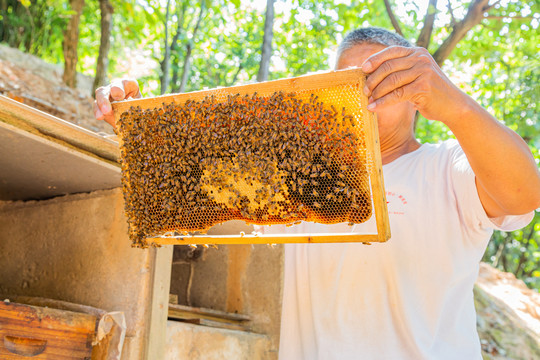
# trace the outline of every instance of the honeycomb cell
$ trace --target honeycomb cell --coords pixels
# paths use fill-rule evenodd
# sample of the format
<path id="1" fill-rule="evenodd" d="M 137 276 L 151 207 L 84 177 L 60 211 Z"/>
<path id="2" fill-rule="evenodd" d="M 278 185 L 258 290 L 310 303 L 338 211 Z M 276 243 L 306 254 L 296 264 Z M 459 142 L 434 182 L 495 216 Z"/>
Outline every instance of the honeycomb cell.
<path id="1" fill-rule="evenodd" d="M 145 109 L 133 107 L 122 113 L 117 123 L 121 139 L 122 179 L 130 236 L 136 246 L 146 246 L 146 239 L 167 233 L 180 234 L 197 231 L 203 233 L 216 224 L 231 220 L 243 220 L 251 224 L 295 224 L 301 221 L 311 221 L 327 224 L 346 222 L 350 225 L 363 222 L 370 218 L 372 211 L 369 171 L 373 161 L 366 149 L 364 123 L 358 89 L 350 85 L 342 85 L 315 91 L 277 92 L 265 96 L 256 94 L 244 95 L 220 93 L 197 100 L 188 100 L 183 103 L 169 103 L 157 108 Z"/>

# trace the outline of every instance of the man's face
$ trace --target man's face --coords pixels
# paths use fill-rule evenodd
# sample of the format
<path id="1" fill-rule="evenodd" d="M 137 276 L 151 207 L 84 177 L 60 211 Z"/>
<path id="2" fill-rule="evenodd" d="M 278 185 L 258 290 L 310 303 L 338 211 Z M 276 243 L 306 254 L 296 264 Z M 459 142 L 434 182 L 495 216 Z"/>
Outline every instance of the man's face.
<path id="1" fill-rule="evenodd" d="M 389 106 L 382 109 L 376 109 L 375 112 L 377 114 L 379 129 L 379 134 L 382 145 L 396 136 L 401 137 L 409 132 L 412 136 L 412 125 L 414 118 L 415 111 L 413 106 L 408 102 L 404 102 Z M 337 70 L 345 69 L 351 67 L 360 67 L 368 57 L 386 48 L 385 46 L 378 44 L 374 44 L 364 43 L 353 47 L 343 52 L 336 65 Z"/>

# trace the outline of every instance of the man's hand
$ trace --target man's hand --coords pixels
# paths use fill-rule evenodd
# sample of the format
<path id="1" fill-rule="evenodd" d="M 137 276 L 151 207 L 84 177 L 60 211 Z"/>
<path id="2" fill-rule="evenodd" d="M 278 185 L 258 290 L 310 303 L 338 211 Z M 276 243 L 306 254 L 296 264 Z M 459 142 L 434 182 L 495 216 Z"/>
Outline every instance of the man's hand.
<path id="1" fill-rule="evenodd" d="M 451 83 L 426 49 L 391 46 L 369 57 L 361 67 L 368 75 L 365 91 L 370 98 L 369 110 L 406 101 L 410 102 L 425 118 L 444 122 L 455 135 L 463 149 L 476 176 L 476 183 L 480 200 L 488 216 L 495 218 L 499 216 L 525 214 L 540 206 L 540 174 L 527 144 L 514 132 L 500 123 L 471 98 Z"/>
<path id="2" fill-rule="evenodd" d="M 134 79 L 121 79 L 117 80 L 113 80 L 111 84 L 97 88 L 95 93 L 94 110 L 94 115 L 97 120 L 103 120 L 109 123 L 115 128 L 115 120 L 111 105 L 111 101 L 119 101 L 128 98 L 142 98 L 139 88 L 138 82 Z"/>
<path id="3" fill-rule="evenodd" d="M 418 47 L 413 48 L 397 46 L 391 46 L 367 58 L 362 66 L 362 70 L 369 74 L 364 91 L 369 98 L 369 110 L 405 101 L 412 103 L 417 110 L 427 119 L 438 120 L 443 122 L 450 121 L 458 116 L 459 104 L 465 104 L 468 96 L 459 90 L 445 75 L 426 49 Z"/>

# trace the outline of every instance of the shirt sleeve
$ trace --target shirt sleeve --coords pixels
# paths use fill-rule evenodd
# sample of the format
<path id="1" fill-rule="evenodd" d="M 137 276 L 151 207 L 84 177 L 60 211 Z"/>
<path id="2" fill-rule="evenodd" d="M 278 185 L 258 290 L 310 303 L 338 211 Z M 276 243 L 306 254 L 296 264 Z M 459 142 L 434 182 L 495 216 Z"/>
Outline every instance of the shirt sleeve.
<path id="1" fill-rule="evenodd" d="M 511 215 L 494 218 L 489 218 L 484 209 L 479 197 L 475 179 L 475 175 L 462 148 L 456 140 L 446 142 L 450 152 L 449 167 L 450 165 L 450 175 L 456 200 L 456 205 L 460 214 L 462 221 L 469 226 L 485 229 L 495 229 L 505 231 L 514 231 L 526 226 L 530 223 L 534 216 L 534 211 L 523 215 Z"/>

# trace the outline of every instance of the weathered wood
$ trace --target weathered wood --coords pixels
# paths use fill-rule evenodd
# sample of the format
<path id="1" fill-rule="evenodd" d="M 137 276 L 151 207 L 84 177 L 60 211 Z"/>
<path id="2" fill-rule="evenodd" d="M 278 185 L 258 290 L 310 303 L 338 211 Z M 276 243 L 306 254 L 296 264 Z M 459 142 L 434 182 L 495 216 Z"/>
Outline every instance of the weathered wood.
<path id="1" fill-rule="evenodd" d="M 159 248 L 148 250 L 154 252 L 152 268 L 153 272 L 151 290 L 152 288 L 151 296 L 150 321 L 148 325 L 148 336 L 146 350 L 146 359 L 162 359 L 165 357 L 166 327 L 169 298 L 172 264 L 173 246 L 163 246 Z"/>
<path id="2" fill-rule="evenodd" d="M 195 319 L 188 319 L 182 320 L 180 321 L 185 322 L 193 324 L 206 326 L 226 329 L 231 330 L 245 331 L 248 330 L 246 327 L 238 324 L 226 322 L 215 321 L 207 319 L 197 318 Z"/>
<path id="3" fill-rule="evenodd" d="M 211 320 L 215 321 L 234 322 L 245 322 L 251 320 L 249 316 L 241 314 L 226 312 L 212 309 L 204 308 L 191 307 L 182 305 L 173 304 L 169 304 L 169 318 L 178 319 L 187 319 L 202 318 Z"/>
<path id="4" fill-rule="evenodd" d="M 366 146 L 373 159 L 374 166 L 370 168 L 371 172 L 370 175 L 374 209 L 376 219 L 378 236 L 377 241 L 384 242 L 388 240 L 391 235 L 387 207 L 382 169 L 382 161 L 380 151 L 380 143 L 378 131 L 378 122 L 375 114 L 371 112 L 368 112 L 365 129 L 366 133 Z M 363 108 L 367 108 L 367 97 L 363 96 L 361 99 Z"/>
<path id="5" fill-rule="evenodd" d="M 250 318 L 245 315 L 220 311 L 211 309 L 201 308 L 195 308 L 181 305 L 169 304 L 168 317 L 170 319 L 200 325 L 243 331 L 249 330 L 249 324 Z"/>
<path id="6" fill-rule="evenodd" d="M 80 151 L 118 165 L 117 163 L 119 155 L 118 143 L 100 136 L 93 132 L 31 107 L 4 96 L 0 95 L 0 121 L 17 127 L 70 147 L 74 147 Z"/>
<path id="7" fill-rule="evenodd" d="M 50 359 L 61 360 L 90 358 L 92 350 L 92 341 L 94 337 L 96 326 L 96 316 L 92 315 L 7 302 L 0 302 L 0 358 L 7 360 L 21 359 L 21 357 L 31 357 L 37 359 Z"/>

